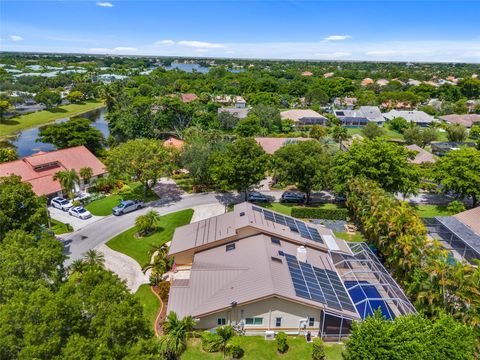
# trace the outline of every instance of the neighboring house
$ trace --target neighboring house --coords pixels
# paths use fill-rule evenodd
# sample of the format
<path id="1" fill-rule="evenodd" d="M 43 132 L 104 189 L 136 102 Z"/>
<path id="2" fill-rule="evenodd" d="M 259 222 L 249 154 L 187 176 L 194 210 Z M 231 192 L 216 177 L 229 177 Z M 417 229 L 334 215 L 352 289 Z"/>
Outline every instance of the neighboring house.
<path id="1" fill-rule="evenodd" d="M 236 96 L 235 99 L 235 108 L 245 108 L 246 106 L 246 102 L 244 98 L 240 96 Z"/>
<path id="2" fill-rule="evenodd" d="M 245 331 L 247 335 L 261 335 L 268 331 L 282 331 L 292 334 L 304 334 L 308 331 L 314 336 L 320 336 L 328 340 L 338 340 L 349 335 L 352 321 L 364 319 L 378 308 L 389 319 L 416 312 L 402 291 L 365 243 L 349 243 L 336 237 L 332 231 L 318 224 L 308 223 L 247 203 L 236 204 L 233 211 L 180 227 L 175 230 L 168 256 L 175 259 L 175 270 L 172 276 L 167 312 L 174 311 L 181 318 L 190 315 L 196 320 L 196 329 L 211 329 L 217 326 L 230 324 Z"/>
<path id="3" fill-rule="evenodd" d="M 213 100 L 216 103 L 218 103 L 225 106 L 232 106 L 232 105 L 236 108 L 245 108 L 246 106 L 246 102 L 244 98 L 240 96 L 221 95 L 219 96 L 215 96 Z"/>
<path id="4" fill-rule="evenodd" d="M 178 150 L 181 150 L 183 147 L 185 143 L 185 141 L 174 137 L 171 137 L 164 141 L 163 146 L 166 147 L 172 147 Z"/>
<path id="5" fill-rule="evenodd" d="M 89 184 L 85 184 L 81 187 L 89 187 L 98 178 L 103 177 L 106 173 L 106 168 L 86 147 L 81 146 L 48 152 L 40 152 L 22 159 L 0 164 L 0 177 L 12 175 L 17 175 L 21 177 L 23 181 L 31 184 L 34 192 L 39 196 L 44 195 L 48 197 L 52 197 L 61 195 L 62 189 L 59 182 L 53 180 L 53 176 L 60 171 L 66 171 L 74 169 L 79 173 L 81 168 L 88 167 L 92 169 L 93 175 Z"/>
<path id="6" fill-rule="evenodd" d="M 351 126 L 364 126 L 370 122 L 374 122 L 378 125 L 382 125 L 385 120 L 379 108 L 375 106 L 362 106 L 358 109 L 352 110 L 334 110 L 334 115 L 342 121 L 342 125 Z"/>
<path id="7" fill-rule="evenodd" d="M 424 219 L 430 237 L 439 240 L 446 249 L 450 250 L 454 258 L 459 261 L 467 261 L 476 266 L 474 259 L 480 259 L 480 207 L 476 207 L 453 216 L 440 216 Z"/>
<path id="8" fill-rule="evenodd" d="M 218 108 L 218 112 L 219 116 L 221 113 L 229 113 L 235 116 L 239 119 L 242 119 L 247 117 L 250 110 L 251 109 L 246 108 L 228 107 Z"/>
<path id="9" fill-rule="evenodd" d="M 415 123 L 422 127 L 428 127 L 431 123 L 436 121 L 434 117 L 422 111 L 415 110 L 407 111 L 392 110 L 382 115 L 386 118 L 384 119 L 391 120 L 400 117 L 406 120 L 411 123 Z"/>
<path id="10" fill-rule="evenodd" d="M 387 100 L 387 101 L 382 102 L 381 106 L 385 109 L 407 110 L 408 110 L 412 109 L 412 105 L 410 102 L 406 101 L 391 100 Z"/>
<path id="11" fill-rule="evenodd" d="M 333 104 L 334 108 L 339 109 L 343 109 L 352 110 L 355 106 L 357 102 L 357 98 L 353 97 L 346 97 L 342 98 L 338 97 L 333 100 Z"/>
<path id="12" fill-rule="evenodd" d="M 421 85 L 422 82 L 418 80 L 412 79 L 408 79 L 410 80 L 406 83 L 411 86 L 417 86 Z"/>
<path id="13" fill-rule="evenodd" d="M 434 154 L 438 156 L 442 156 L 451 151 L 459 150 L 460 148 L 465 147 L 475 147 L 475 143 L 473 142 L 435 142 L 431 144 L 432 152 Z"/>
<path id="14" fill-rule="evenodd" d="M 196 94 L 190 93 L 184 93 L 180 94 L 181 101 L 185 103 L 188 103 L 193 101 L 198 100 L 198 96 Z"/>
<path id="15" fill-rule="evenodd" d="M 321 125 L 328 125 L 328 119 L 315 111 L 310 109 L 296 109 L 294 110 L 290 110 L 284 111 L 280 113 L 282 119 L 289 119 L 294 121 L 296 125 L 312 125 L 316 124 Z"/>
<path id="16" fill-rule="evenodd" d="M 334 73 L 332 72 L 328 72 L 323 74 L 324 78 L 330 78 L 334 76 Z"/>
<path id="17" fill-rule="evenodd" d="M 420 147 L 418 145 L 412 144 L 405 147 L 409 149 L 417 152 L 414 159 L 409 160 L 409 162 L 413 164 L 433 163 L 437 162 L 435 156 L 431 153 Z"/>
<path id="18" fill-rule="evenodd" d="M 362 80 L 361 83 L 362 86 L 366 86 L 374 84 L 374 80 L 370 78 L 366 78 Z"/>
<path id="19" fill-rule="evenodd" d="M 439 119 L 452 124 L 458 124 L 463 125 L 468 128 L 471 128 L 472 126 L 475 122 L 479 122 L 480 124 L 480 114 L 466 114 L 462 115 L 454 114 L 450 114 L 452 115 L 448 115 L 440 116 Z"/>
<path id="20" fill-rule="evenodd" d="M 301 73 L 302 76 L 306 76 L 308 77 L 313 76 L 313 73 L 309 71 L 305 71 Z"/>
<path id="21" fill-rule="evenodd" d="M 290 143 L 294 143 L 300 141 L 312 140 L 313 139 L 305 138 L 286 138 L 264 137 L 258 137 L 254 139 L 256 140 L 256 141 L 268 154 L 272 154 L 274 153 L 283 146 Z"/>
<path id="22" fill-rule="evenodd" d="M 380 79 L 376 81 L 376 84 L 380 86 L 385 86 L 389 84 L 389 81 L 385 79 Z"/>

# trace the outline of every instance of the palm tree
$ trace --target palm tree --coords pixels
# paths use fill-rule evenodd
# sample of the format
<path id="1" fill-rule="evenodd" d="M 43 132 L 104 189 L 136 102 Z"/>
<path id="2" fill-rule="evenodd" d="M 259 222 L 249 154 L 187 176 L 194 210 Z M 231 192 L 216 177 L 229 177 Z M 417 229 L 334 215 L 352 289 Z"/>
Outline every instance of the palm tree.
<path id="1" fill-rule="evenodd" d="M 170 312 L 167 316 L 163 325 L 163 328 L 165 335 L 162 340 L 165 344 L 168 357 L 174 359 L 179 357 L 185 350 L 187 346 L 187 339 L 188 333 L 192 331 L 195 325 L 195 322 L 191 316 L 187 316 L 180 320 L 175 312 Z"/>
<path id="2" fill-rule="evenodd" d="M 68 268 L 69 273 L 71 274 L 75 273 L 79 273 L 81 274 L 86 271 L 87 265 L 84 260 L 80 259 L 76 259 L 76 260 L 72 262 L 72 263 Z"/>
<path id="3" fill-rule="evenodd" d="M 66 194 L 70 195 L 75 187 L 75 186 L 79 181 L 79 177 L 75 169 L 72 169 L 68 171 L 60 171 L 54 174 L 53 179 L 54 181 L 58 180 L 63 190 Z"/>
<path id="4" fill-rule="evenodd" d="M 140 235 L 146 235 L 155 230 L 157 222 L 160 220 L 160 216 L 156 211 L 152 210 L 145 214 L 146 215 L 141 215 L 136 218 L 136 220 L 135 224 Z"/>
<path id="5" fill-rule="evenodd" d="M 340 125 L 338 125 L 334 127 L 332 131 L 332 137 L 337 143 L 341 143 L 342 141 L 347 139 L 350 137 L 346 128 Z"/>
<path id="6" fill-rule="evenodd" d="M 223 357 L 225 360 L 226 352 L 226 345 L 229 339 L 234 336 L 234 331 L 231 325 L 227 325 L 225 326 L 221 326 L 216 328 L 216 332 L 222 339 L 222 343 Z"/>
<path id="7" fill-rule="evenodd" d="M 143 273 L 146 273 L 146 271 L 151 270 L 151 277 L 154 281 L 153 280 L 154 285 L 156 285 L 160 282 L 161 278 L 161 277 L 168 269 L 168 264 L 166 258 L 158 255 L 157 254 L 154 258 L 153 263 L 149 264 L 142 268 Z"/>
<path id="8" fill-rule="evenodd" d="M 99 266 L 103 267 L 105 262 L 105 258 L 103 254 L 97 250 L 91 249 L 85 253 L 83 258 L 86 264 L 91 265 Z"/>
<path id="9" fill-rule="evenodd" d="M 88 183 L 93 175 L 93 171 L 91 167 L 82 167 L 79 172 L 79 174 L 84 183 Z"/>

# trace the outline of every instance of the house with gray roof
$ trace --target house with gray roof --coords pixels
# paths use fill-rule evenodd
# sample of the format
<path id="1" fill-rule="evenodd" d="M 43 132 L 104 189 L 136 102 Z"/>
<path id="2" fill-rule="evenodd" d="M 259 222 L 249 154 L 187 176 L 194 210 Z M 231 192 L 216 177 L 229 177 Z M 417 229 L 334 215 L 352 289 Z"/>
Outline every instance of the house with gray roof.
<path id="1" fill-rule="evenodd" d="M 378 125 L 382 125 L 385 121 L 385 120 L 380 110 L 377 106 L 362 106 L 358 109 L 352 110 L 334 110 L 334 114 L 341 121 L 343 126 L 364 126 L 370 122 L 374 122 Z"/>
<path id="2" fill-rule="evenodd" d="M 349 335 L 352 320 L 362 320 L 379 308 L 388 319 L 415 312 L 414 308 L 398 286 L 365 243 L 349 243 L 336 237 L 331 230 L 319 224 L 308 223 L 249 203 L 240 203 L 230 212 L 177 228 L 174 234 L 168 254 L 175 262 L 171 283 L 167 312 L 174 311 L 181 318 L 190 315 L 196 320 L 196 329 L 211 329 L 222 325 L 231 324 L 237 332 L 258 335 L 280 331 L 292 334 L 305 334 L 308 330 L 314 336 L 319 336 L 329 340 L 338 340 Z"/>
<path id="3" fill-rule="evenodd" d="M 383 115 L 387 121 L 400 117 L 406 120 L 411 123 L 415 123 L 422 127 L 428 127 L 431 123 L 436 121 L 434 117 L 422 111 L 414 110 L 407 110 L 403 111 L 399 110 L 392 110 L 383 114 Z"/>
<path id="4" fill-rule="evenodd" d="M 249 108 L 226 107 L 225 107 L 223 107 L 218 109 L 218 115 L 222 114 L 223 113 L 228 113 L 235 116 L 239 119 L 243 119 L 247 117 L 250 110 Z"/>
<path id="5" fill-rule="evenodd" d="M 328 119 L 317 112 L 313 110 L 309 109 L 295 109 L 293 110 L 282 111 L 280 114 L 282 119 L 288 119 L 293 121 L 297 125 L 328 125 Z"/>

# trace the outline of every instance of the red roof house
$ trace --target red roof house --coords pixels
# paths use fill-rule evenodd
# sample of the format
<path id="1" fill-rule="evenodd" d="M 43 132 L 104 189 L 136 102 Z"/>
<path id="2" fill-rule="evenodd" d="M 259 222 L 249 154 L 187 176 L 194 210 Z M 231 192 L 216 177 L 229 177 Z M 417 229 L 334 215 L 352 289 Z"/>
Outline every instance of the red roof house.
<path id="1" fill-rule="evenodd" d="M 172 137 L 171 137 L 164 141 L 163 145 L 166 147 L 173 147 L 179 150 L 183 148 L 185 141 Z"/>
<path id="2" fill-rule="evenodd" d="M 181 97 L 182 102 L 187 103 L 194 101 L 198 99 L 198 96 L 196 94 L 190 93 L 183 93 L 182 92 Z"/>
<path id="3" fill-rule="evenodd" d="M 60 171 L 75 169 L 79 173 L 80 169 L 86 167 L 91 167 L 93 174 L 92 179 L 100 176 L 106 173 L 105 165 L 97 159 L 85 146 L 80 146 L 71 148 L 48 152 L 40 152 L 30 156 L 18 160 L 0 164 L 0 177 L 15 175 L 20 176 L 24 182 L 29 182 L 32 186 L 34 191 L 38 196 L 45 195 L 52 195 L 56 194 L 62 190 L 59 182 L 53 180 L 54 174 Z"/>

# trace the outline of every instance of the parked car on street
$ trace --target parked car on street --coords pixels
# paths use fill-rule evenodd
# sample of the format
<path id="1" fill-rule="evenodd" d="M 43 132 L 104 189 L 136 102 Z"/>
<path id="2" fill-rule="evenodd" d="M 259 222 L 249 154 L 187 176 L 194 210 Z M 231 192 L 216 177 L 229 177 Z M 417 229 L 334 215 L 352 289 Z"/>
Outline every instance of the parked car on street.
<path id="1" fill-rule="evenodd" d="M 250 192 L 248 195 L 248 201 L 253 202 L 269 202 L 269 199 L 264 195 L 258 192 Z"/>
<path id="2" fill-rule="evenodd" d="M 121 201 L 119 205 L 118 205 L 112 209 L 112 214 L 117 216 L 120 215 L 142 208 L 144 204 L 143 201 L 139 200 L 128 200 L 124 201 Z"/>
<path id="3" fill-rule="evenodd" d="M 63 211 L 68 211 L 71 207 L 72 209 L 73 205 L 71 201 L 63 198 L 61 197 L 56 197 L 52 199 L 50 203 L 52 207 L 59 209 Z"/>
<path id="4" fill-rule="evenodd" d="M 286 192 L 284 192 L 281 197 L 280 202 L 287 203 L 303 203 L 305 199 L 305 195 L 304 194 L 288 191 Z"/>
<path id="5" fill-rule="evenodd" d="M 68 213 L 70 215 L 78 218 L 84 220 L 92 217 L 92 215 L 89 211 L 82 207 L 78 206 L 70 209 Z"/>

